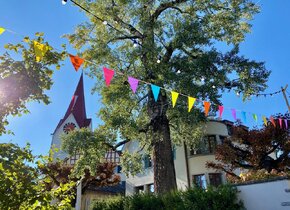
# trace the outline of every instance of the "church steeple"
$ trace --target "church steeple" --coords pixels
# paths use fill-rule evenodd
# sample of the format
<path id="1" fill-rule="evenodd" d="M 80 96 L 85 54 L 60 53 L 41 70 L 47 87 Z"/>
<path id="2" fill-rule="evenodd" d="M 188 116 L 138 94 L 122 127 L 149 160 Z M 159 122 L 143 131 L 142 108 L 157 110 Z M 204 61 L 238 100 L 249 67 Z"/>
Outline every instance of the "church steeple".
<path id="1" fill-rule="evenodd" d="M 73 115 L 79 127 L 80 128 L 84 127 L 88 127 L 91 123 L 91 119 L 87 119 L 86 113 L 85 102 L 84 92 L 83 77 L 83 73 L 82 73 L 79 81 L 71 101 L 65 114 L 63 118 L 59 123 L 55 130 L 56 131 L 66 120 L 71 114 Z"/>

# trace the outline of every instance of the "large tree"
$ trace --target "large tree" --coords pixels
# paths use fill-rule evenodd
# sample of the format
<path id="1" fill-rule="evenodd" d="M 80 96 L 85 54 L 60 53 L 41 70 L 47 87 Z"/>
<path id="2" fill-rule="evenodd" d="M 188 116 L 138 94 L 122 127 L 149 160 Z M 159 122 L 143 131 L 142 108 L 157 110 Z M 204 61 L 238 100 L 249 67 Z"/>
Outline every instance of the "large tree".
<path id="1" fill-rule="evenodd" d="M 290 129 L 285 127 L 284 120 L 288 120 L 288 125 L 290 122 L 289 117 L 285 116 L 281 118 L 283 123 L 283 128 L 280 127 L 278 118 L 276 121 L 276 127 L 270 123 L 268 125 L 261 128 L 256 128 L 249 130 L 243 126 L 237 125 L 232 128 L 232 135 L 225 140 L 221 145 L 218 145 L 215 152 L 216 162 L 208 162 L 206 166 L 212 168 L 226 172 L 233 180 L 240 179 L 238 172 L 241 171 L 249 170 L 254 173 L 263 169 L 270 173 L 273 169 L 278 172 L 285 171 L 289 172 L 290 160 Z"/>
<path id="2" fill-rule="evenodd" d="M 186 141 L 190 143 L 195 133 L 194 126 L 205 119 L 200 109 L 193 109 L 192 113 L 187 112 L 187 98 L 180 96 L 176 107 L 171 109 L 170 92 L 162 90 L 156 103 L 149 85 L 141 84 L 136 94 L 132 94 L 127 81 L 127 76 L 132 76 L 141 80 L 203 100 L 207 100 L 215 104 L 222 104 L 220 100 L 221 94 L 224 90 L 234 88 L 234 91 L 242 92 L 245 99 L 251 95 L 263 91 L 266 87 L 265 83 L 269 75 L 262 62 L 257 62 L 247 59 L 239 54 L 239 45 L 244 39 L 251 26 L 249 22 L 258 11 L 258 7 L 249 0 L 172 0 L 168 1 L 148 0 L 112 0 L 92 1 L 78 0 L 73 2 L 83 10 L 88 16 L 88 21 L 79 25 L 74 33 L 67 36 L 71 44 L 77 49 L 82 51 L 81 56 L 91 62 L 85 63 L 90 70 L 90 76 L 99 79 L 94 90 L 102 95 L 102 106 L 99 115 L 104 124 L 94 132 L 96 136 L 91 139 L 107 140 L 114 148 L 122 144 L 133 140 L 139 141 L 140 147 L 153 156 L 154 176 L 154 184 L 157 194 L 176 189 L 176 181 L 172 151 L 172 145 Z M 114 78 L 109 88 L 104 85 L 101 66 L 106 66 L 115 70 L 119 73 Z M 96 146 L 87 140 L 87 146 L 81 145 L 89 161 L 91 156 L 96 160 L 95 149 L 87 149 Z M 136 154 L 125 154 L 128 163 L 134 168 L 130 160 L 140 160 Z M 220 43 L 225 43 L 227 51 L 220 51 L 215 47 Z M 212 106 L 213 112 L 217 107 Z"/>

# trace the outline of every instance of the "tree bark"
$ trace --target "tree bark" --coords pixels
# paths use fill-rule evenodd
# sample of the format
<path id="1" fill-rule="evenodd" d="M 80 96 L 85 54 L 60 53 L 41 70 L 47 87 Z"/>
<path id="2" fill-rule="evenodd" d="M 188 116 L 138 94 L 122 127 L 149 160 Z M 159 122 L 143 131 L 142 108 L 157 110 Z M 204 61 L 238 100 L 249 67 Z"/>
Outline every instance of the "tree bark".
<path id="1" fill-rule="evenodd" d="M 177 189 L 174 163 L 170 133 L 169 121 L 166 115 L 167 106 L 168 106 L 166 95 L 160 94 L 157 102 L 154 101 L 152 91 L 149 95 L 148 108 L 148 112 L 150 116 L 153 130 L 152 140 L 153 152 L 153 160 L 154 182 L 154 188 L 156 193 L 163 193 L 171 191 Z"/>

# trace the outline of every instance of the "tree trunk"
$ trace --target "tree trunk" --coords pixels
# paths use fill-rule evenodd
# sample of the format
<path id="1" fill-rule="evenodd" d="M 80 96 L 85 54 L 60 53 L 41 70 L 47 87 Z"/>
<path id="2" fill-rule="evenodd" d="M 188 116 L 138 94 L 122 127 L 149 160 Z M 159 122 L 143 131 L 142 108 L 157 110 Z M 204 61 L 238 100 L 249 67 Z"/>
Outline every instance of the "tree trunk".
<path id="1" fill-rule="evenodd" d="M 170 133 L 169 121 L 166 115 L 167 106 L 168 106 L 166 95 L 159 94 L 159 99 L 156 103 L 153 98 L 152 91 L 149 95 L 148 107 L 148 111 L 150 118 L 151 116 L 151 121 L 153 129 L 152 141 L 153 151 L 153 158 L 154 180 L 154 186 L 155 192 L 159 193 L 163 193 L 178 189 L 177 188 L 175 170 L 173 156 L 171 140 Z"/>

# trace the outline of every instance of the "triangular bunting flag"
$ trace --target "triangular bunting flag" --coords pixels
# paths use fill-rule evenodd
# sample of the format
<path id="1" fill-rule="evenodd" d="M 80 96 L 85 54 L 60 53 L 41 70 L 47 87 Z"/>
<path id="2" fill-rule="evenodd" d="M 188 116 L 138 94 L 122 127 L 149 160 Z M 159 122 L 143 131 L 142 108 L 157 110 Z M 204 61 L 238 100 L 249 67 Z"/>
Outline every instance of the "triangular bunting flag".
<path id="1" fill-rule="evenodd" d="M 109 69 L 105 67 L 103 67 L 104 76 L 107 87 L 108 85 L 108 88 L 114 75 L 114 70 Z"/>
<path id="2" fill-rule="evenodd" d="M 1 27 L 0 28 L 0 36 L 5 30 L 5 29 Z"/>
<path id="3" fill-rule="evenodd" d="M 285 128 L 288 129 L 288 123 L 287 119 L 284 119 L 285 124 Z"/>
<path id="4" fill-rule="evenodd" d="M 188 112 L 190 112 L 196 100 L 196 98 L 190 97 L 188 95 Z"/>
<path id="5" fill-rule="evenodd" d="M 222 106 L 218 106 L 219 110 L 219 118 L 222 118 L 223 110 L 224 112 L 224 107 Z"/>
<path id="6" fill-rule="evenodd" d="M 76 71 L 78 71 L 78 70 L 84 61 L 84 59 L 80 58 L 80 57 L 69 54 L 70 58 L 71 61 Z"/>
<path id="7" fill-rule="evenodd" d="M 39 43 L 40 42 L 34 41 L 34 47 L 36 58 L 36 60 L 38 63 L 41 59 L 42 61 L 42 59 L 47 51 L 48 51 L 49 47 L 47 45 Z"/>
<path id="8" fill-rule="evenodd" d="M 204 108 L 205 116 L 207 116 L 209 111 L 210 106 L 210 102 L 204 101 Z"/>
<path id="9" fill-rule="evenodd" d="M 256 122 L 258 121 L 257 115 L 255 114 L 253 114 L 253 117 Z"/>
<path id="10" fill-rule="evenodd" d="M 237 120 L 236 114 L 236 110 L 235 109 L 231 109 L 232 115 L 235 121 Z"/>
<path id="11" fill-rule="evenodd" d="M 138 86 L 139 80 L 135 78 L 129 76 L 128 79 L 128 81 L 133 92 L 134 94 L 136 91 Z"/>
<path id="12" fill-rule="evenodd" d="M 279 118 L 279 122 L 280 128 L 283 128 L 282 124 L 282 120 L 283 119 Z"/>
<path id="13" fill-rule="evenodd" d="M 274 119 L 271 115 L 270 118 L 270 120 L 274 127 L 276 127 L 276 124 Z"/>
<path id="14" fill-rule="evenodd" d="M 243 111 L 241 112 L 244 123 L 248 122 L 247 121 L 246 112 Z"/>
<path id="15" fill-rule="evenodd" d="M 160 91 L 160 87 L 155 85 L 151 84 L 151 87 L 153 94 L 155 102 L 157 102 Z"/>
<path id="16" fill-rule="evenodd" d="M 171 90 L 172 102 L 172 106 L 175 107 L 177 99 L 179 95 L 179 93 L 172 91 Z"/>
<path id="17" fill-rule="evenodd" d="M 267 120 L 265 116 L 262 116 L 265 126 L 267 126 Z"/>

